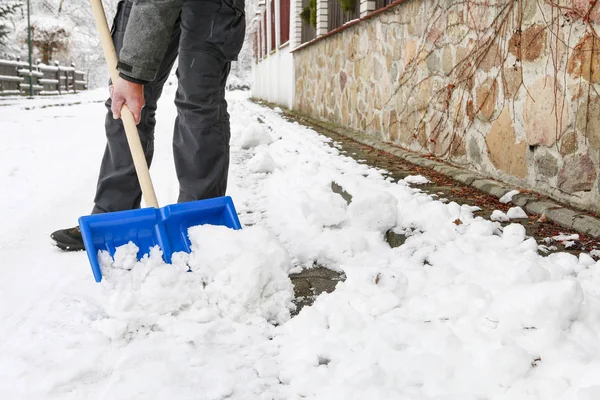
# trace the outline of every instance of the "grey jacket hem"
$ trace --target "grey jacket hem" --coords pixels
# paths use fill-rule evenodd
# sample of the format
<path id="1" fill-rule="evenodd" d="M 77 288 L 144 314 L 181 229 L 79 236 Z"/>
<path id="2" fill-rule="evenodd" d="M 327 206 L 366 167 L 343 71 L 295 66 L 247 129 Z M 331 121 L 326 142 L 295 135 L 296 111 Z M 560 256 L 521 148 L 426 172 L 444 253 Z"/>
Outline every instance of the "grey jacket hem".
<path id="1" fill-rule="evenodd" d="M 175 24 L 182 8 L 183 0 L 133 0 L 131 11 L 124 35 L 123 46 L 119 54 L 119 62 L 118 69 L 123 74 L 137 80 L 150 82 L 154 80 L 163 57 L 171 38 Z"/>

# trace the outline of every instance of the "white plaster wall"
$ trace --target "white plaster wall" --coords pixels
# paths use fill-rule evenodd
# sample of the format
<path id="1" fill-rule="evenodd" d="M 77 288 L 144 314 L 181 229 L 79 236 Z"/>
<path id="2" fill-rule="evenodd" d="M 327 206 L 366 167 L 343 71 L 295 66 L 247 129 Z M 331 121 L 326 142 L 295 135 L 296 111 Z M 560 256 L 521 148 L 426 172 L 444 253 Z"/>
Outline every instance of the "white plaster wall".
<path id="1" fill-rule="evenodd" d="M 270 54 L 258 63 L 253 65 L 253 78 L 252 93 L 253 97 L 283 106 L 291 109 L 293 104 L 295 86 L 293 56 L 290 52 L 290 45 L 285 45 L 275 52 Z"/>

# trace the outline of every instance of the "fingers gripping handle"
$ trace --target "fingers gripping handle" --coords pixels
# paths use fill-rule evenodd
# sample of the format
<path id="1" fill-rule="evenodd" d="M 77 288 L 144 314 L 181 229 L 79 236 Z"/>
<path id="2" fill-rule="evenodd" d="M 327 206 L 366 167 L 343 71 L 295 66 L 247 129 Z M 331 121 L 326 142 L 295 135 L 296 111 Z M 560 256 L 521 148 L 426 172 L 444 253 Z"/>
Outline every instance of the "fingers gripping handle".
<path id="1" fill-rule="evenodd" d="M 141 143 L 133 115 L 125 104 L 121 111 L 121 118 L 124 125 L 125 131 L 144 200 L 147 206 L 158 208 L 158 203 Z M 114 83 L 119 77 L 117 66 L 117 57 L 101 0 L 90 0 L 92 9 L 95 19 L 98 32 L 111 79 Z"/>

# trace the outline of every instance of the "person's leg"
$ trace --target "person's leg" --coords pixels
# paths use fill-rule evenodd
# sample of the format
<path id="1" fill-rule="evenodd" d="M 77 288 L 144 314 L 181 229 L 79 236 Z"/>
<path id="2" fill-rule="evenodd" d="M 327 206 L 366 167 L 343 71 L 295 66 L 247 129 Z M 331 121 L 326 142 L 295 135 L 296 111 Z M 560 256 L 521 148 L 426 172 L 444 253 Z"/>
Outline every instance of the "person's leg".
<path id="1" fill-rule="evenodd" d="M 105 118 L 105 125 L 107 140 L 107 144 L 100 169 L 93 213 L 109 212 L 139 208 L 141 201 L 141 191 L 133 163 L 123 126 L 122 121 L 113 119 L 111 109 L 111 98 L 106 101 L 107 114 Z M 171 41 L 161 64 L 155 80 L 144 86 L 145 106 L 142 111 L 141 122 L 137 127 L 148 165 L 152 162 L 154 150 L 154 131 L 156 122 L 155 117 L 158 101 L 161 95 L 163 87 L 168 77 L 177 56 L 180 32 L 178 20 Z M 113 40 L 117 54 L 122 46 L 124 34 L 131 8 L 131 2 L 127 1 L 120 7 L 113 29 Z"/>
<path id="2" fill-rule="evenodd" d="M 111 102 L 109 98 L 105 104 L 108 110 L 105 125 L 107 140 L 107 144 L 100 170 L 94 208 L 91 213 L 98 213 L 130 209 L 140 207 L 141 192 L 121 120 L 114 120 L 110 111 Z M 155 115 L 158 100 L 177 55 L 180 29 L 178 20 L 172 38 L 155 81 L 144 86 L 146 104 L 138 129 L 148 164 L 152 162 L 154 139 Z M 84 249 L 81 233 L 78 227 L 58 230 L 52 233 L 51 237 L 59 248 L 66 251 L 75 251 Z M 113 42 L 118 53 L 122 45 L 125 28 L 131 8 L 131 2 L 120 2 L 113 24 L 112 33 Z"/>
<path id="3" fill-rule="evenodd" d="M 225 86 L 230 69 L 231 61 L 237 57 L 243 42 L 245 30 L 244 2 L 239 0 L 185 0 L 181 16 L 181 34 L 179 48 L 179 60 L 177 74 L 179 81 L 175 102 L 178 110 L 173 137 L 173 148 L 176 170 L 180 186 L 178 202 L 183 202 L 221 196 L 226 192 L 229 158 L 230 125 L 225 98 Z"/>

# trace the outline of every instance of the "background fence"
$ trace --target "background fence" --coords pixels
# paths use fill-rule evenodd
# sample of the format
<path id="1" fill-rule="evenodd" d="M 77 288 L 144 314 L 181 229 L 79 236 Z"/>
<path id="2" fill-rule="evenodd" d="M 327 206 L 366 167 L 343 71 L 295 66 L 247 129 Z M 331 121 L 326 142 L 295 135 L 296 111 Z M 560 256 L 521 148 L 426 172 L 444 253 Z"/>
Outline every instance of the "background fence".
<path id="1" fill-rule="evenodd" d="M 87 85 L 85 73 L 77 70 L 73 66 L 67 67 L 58 65 L 52 66 L 39 63 L 33 66 L 31 73 L 27 62 L 15 60 L 4 60 L 0 59 L 0 96 L 5 95 L 30 95 L 30 76 L 32 81 L 33 95 L 55 95 L 72 93 L 87 90 Z"/>

